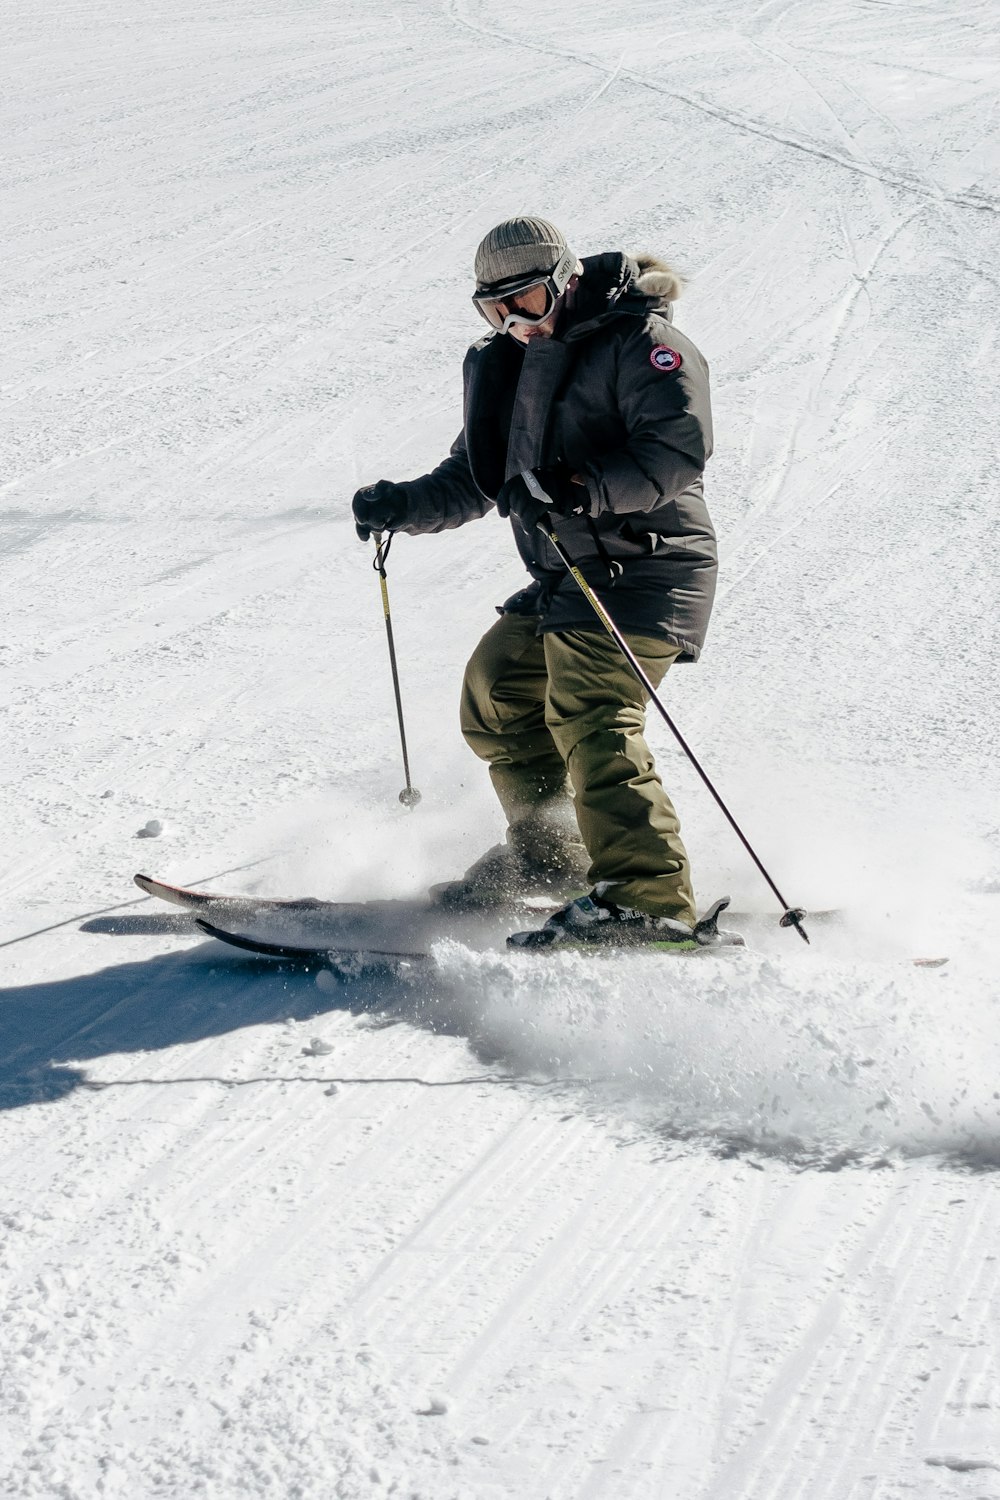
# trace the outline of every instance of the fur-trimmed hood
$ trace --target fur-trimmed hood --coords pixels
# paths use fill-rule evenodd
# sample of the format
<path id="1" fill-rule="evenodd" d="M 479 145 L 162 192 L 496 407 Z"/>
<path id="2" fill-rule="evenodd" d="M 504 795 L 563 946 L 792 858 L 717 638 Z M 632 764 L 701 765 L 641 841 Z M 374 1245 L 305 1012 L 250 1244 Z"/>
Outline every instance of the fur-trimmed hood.
<path id="1" fill-rule="evenodd" d="M 640 253 L 632 257 L 639 273 L 634 280 L 637 288 L 648 296 L 653 297 L 662 302 L 672 303 L 678 300 L 685 284 L 685 278 L 665 261 L 651 254 Z"/>
<path id="2" fill-rule="evenodd" d="M 569 307 L 566 334 L 569 338 L 584 336 L 610 316 L 625 314 L 642 317 L 654 312 L 672 321 L 672 303 L 679 297 L 685 279 L 663 259 L 645 252 L 629 255 L 617 251 L 584 258 L 582 278 Z"/>

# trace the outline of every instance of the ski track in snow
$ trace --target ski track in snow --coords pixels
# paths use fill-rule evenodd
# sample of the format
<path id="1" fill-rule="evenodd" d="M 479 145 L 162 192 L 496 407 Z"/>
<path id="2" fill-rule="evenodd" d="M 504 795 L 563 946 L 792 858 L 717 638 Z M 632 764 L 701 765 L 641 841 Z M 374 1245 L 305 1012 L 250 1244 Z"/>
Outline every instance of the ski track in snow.
<path id="1" fill-rule="evenodd" d="M 681 11 L 478 1 L 170 11 L 94 1 L 3 16 L 8 270 L 0 316 L 3 842 L 0 852 L 0 1162 L 0 1489 L 19 1497 L 503 1500 L 1000 1500 L 998 1273 L 1000 1118 L 997 1004 L 996 545 L 997 34 L 991 4 L 701 0 Z M 472 251 L 491 222 L 527 208 L 561 221 L 580 251 L 653 248 L 693 276 L 677 315 L 712 362 L 718 434 L 708 487 L 724 565 L 705 663 L 669 679 L 670 706 L 791 899 L 845 910 L 805 947 L 762 915 L 746 924 L 752 951 L 720 958 L 529 961 L 440 943 L 435 972 L 285 971 L 202 941 L 181 914 L 134 896 L 133 869 L 252 893 L 403 896 L 464 866 L 498 830 L 498 815 L 453 723 L 462 662 L 520 573 L 499 522 L 395 545 L 389 573 L 419 810 L 405 813 L 379 594 L 348 517 L 357 483 L 423 472 L 457 432 Z M 679 803 L 702 900 L 729 889 L 736 907 L 761 911 L 765 894 L 689 769 L 656 726 L 650 736 Z"/>

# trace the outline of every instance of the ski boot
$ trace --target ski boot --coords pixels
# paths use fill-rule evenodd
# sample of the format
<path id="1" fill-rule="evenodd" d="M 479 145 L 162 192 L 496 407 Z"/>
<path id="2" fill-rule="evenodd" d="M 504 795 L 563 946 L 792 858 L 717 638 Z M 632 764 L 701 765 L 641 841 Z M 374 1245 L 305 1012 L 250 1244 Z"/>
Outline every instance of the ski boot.
<path id="1" fill-rule="evenodd" d="M 599 882 L 589 894 L 575 899 L 553 914 L 539 929 L 511 934 L 507 940 L 507 947 L 522 950 L 544 950 L 557 947 L 586 947 L 593 946 L 645 948 L 663 952 L 686 953 L 716 946 L 744 946 L 744 940 L 739 934 L 718 930 L 717 917 L 729 904 L 729 898 L 723 898 L 714 903 L 707 914 L 692 927 L 674 918 L 652 915 L 618 905 L 609 899 L 607 893 L 613 882 Z"/>
<path id="2" fill-rule="evenodd" d="M 580 861 L 546 862 L 530 859 L 505 843 L 494 846 L 476 861 L 460 879 L 432 886 L 429 894 L 434 904 L 453 909 L 485 909 L 501 907 L 515 908 L 526 901 L 534 899 L 556 904 L 586 886 L 587 859 L 584 854 Z"/>

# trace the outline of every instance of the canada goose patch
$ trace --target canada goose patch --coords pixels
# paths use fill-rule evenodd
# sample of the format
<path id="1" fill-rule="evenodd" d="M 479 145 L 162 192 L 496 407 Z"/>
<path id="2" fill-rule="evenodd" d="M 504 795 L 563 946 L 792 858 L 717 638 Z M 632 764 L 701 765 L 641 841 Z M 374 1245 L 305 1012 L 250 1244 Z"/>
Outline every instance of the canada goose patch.
<path id="1" fill-rule="evenodd" d="M 650 361 L 656 368 L 666 372 L 676 371 L 682 366 L 682 357 L 678 352 L 665 345 L 658 345 L 651 350 Z"/>

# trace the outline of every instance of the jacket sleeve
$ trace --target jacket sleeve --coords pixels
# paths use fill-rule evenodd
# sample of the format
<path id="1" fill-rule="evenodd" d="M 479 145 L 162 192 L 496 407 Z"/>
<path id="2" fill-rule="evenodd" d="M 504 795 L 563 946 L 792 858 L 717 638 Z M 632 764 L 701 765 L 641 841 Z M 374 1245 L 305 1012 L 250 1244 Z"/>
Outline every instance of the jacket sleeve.
<path id="1" fill-rule="evenodd" d="M 457 527 L 469 521 L 481 518 L 494 508 L 493 503 L 480 492 L 473 479 L 468 459 L 463 430 L 452 445 L 449 456 L 430 473 L 402 485 L 407 497 L 407 514 L 405 522 L 395 529 L 413 535 L 434 533 Z"/>
<path id="2" fill-rule="evenodd" d="M 693 343 L 664 321 L 657 320 L 633 331 L 620 347 L 615 379 L 617 404 L 627 433 L 623 445 L 593 458 L 585 468 L 592 516 L 608 511 L 619 514 L 648 512 L 674 499 L 700 476 L 713 449 L 708 365 Z"/>

